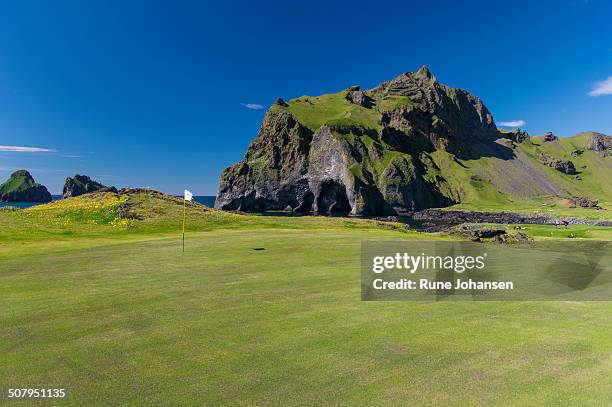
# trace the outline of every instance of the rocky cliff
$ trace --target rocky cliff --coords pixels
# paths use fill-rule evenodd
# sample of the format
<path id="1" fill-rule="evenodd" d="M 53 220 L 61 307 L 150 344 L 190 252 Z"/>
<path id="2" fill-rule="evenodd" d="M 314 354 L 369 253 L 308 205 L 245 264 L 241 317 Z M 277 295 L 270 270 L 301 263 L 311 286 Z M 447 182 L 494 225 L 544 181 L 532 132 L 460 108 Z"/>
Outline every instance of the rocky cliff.
<path id="1" fill-rule="evenodd" d="M 279 99 L 267 111 L 258 135 L 248 148 L 243 160 L 223 171 L 219 183 L 216 205 L 219 209 L 249 211 L 287 211 L 365 215 L 385 215 L 451 205 L 455 203 L 511 207 L 519 201 L 539 202 L 552 196 L 562 199 L 577 195 L 606 201 L 612 193 L 610 185 L 611 175 L 610 137 L 597 133 L 586 133 L 570 138 L 549 134 L 531 137 L 524 130 L 501 131 L 496 128 L 492 115 L 480 99 L 466 91 L 442 85 L 425 66 L 415 72 L 409 72 L 367 90 L 352 86 L 338 93 L 316 96 L 303 96 L 287 101 Z"/>
<path id="2" fill-rule="evenodd" d="M 0 185 L 0 202 L 48 202 L 52 200 L 51 195 L 45 186 L 36 183 L 30 173 L 25 170 L 20 170 L 13 173 L 7 181 Z"/>
<path id="3" fill-rule="evenodd" d="M 463 90 L 448 87 L 438 82 L 425 66 L 418 71 L 406 73 L 366 91 L 354 86 L 337 94 L 298 98 L 286 103 L 277 103 L 268 110 L 259 133 L 241 162 L 223 171 L 219 185 L 216 206 L 222 209 L 250 211 L 283 210 L 324 213 L 337 212 L 364 215 L 384 214 L 451 205 L 457 198 L 429 154 L 440 148 L 459 157 L 470 157 L 480 153 L 483 146 L 491 146 L 497 136 L 497 130 L 491 114 L 479 98 Z"/>
<path id="4" fill-rule="evenodd" d="M 102 192 L 117 192 L 116 187 L 108 187 L 91 179 L 90 177 L 83 175 L 78 175 L 78 174 L 73 177 L 67 177 L 64 185 L 62 198 L 74 197 L 88 193 L 99 191 Z"/>

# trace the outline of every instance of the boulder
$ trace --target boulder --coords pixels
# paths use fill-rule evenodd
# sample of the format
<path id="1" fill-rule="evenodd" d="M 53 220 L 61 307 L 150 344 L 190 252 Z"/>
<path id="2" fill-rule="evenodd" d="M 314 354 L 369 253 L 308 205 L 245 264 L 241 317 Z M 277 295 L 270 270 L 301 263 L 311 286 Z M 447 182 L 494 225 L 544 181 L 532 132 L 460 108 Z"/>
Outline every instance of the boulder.
<path id="1" fill-rule="evenodd" d="M 584 150 L 578 149 L 573 151 L 569 154 L 573 157 L 577 157 L 583 154 L 584 152 Z"/>
<path id="2" fill-rule="evenodd" d="M 547 132 L 544 134 L 543 141 L 546 142 L 551 142 L 557 140 L 557 136 L 556 136 L 551 132 Z"/>
<path id="3" fill-rule="evenodd" d="M 88 193 L 95 192 L 104 192 L 104 191 L 117 193 L 117 189 L 114 187 L 108 187 L 91 179 L 91 178 L 85 175 L 80 175 L 78 174 L 73 177 L 68 177 L 65 182 L 63 189 L 63 193 L 62 198 L 74 197 Z"/>
<path id="4" fill-rule="evenodd" d="M 349 90 L 347 93 L 346 99 L 350 101 L 351 103 L 362 106 L 367 108 L 371 107 L 372 103 L 371 99 L 362 91 L 357 89 L 358 90 Z"/>
<path id="5" fill-rule="evenodd" d="M 574 165 L 572 161 L 567 160 L 567 161 L 558 160 L 554 160 L 551 164 L 551 167 L 561 172 L 569 175 L 573 175 L 576 174 L 576 170 Z"/>
<path id="6" fill-rule="evenodd" d="M 46 187 L 40 184 L 35 182 L 33 178 L 29 172 L 25 170 L 18 170 L 11 175 L 9 179 L 0 185 L 0 202 L 48 202 L 52 200 L 52 197 Z"/>
<path id="7" fill-rule="evenodd" d="M 507 234 L 506 230 L 501 228 L 485 227 L 470 225 L 462 225 L 456 228 L 451 228 L 450 232 L 454 235 L 469 239 L 473 241 L 482 241 L 482 239 L 498 239 L 500 238 L 505 239 Z"/>

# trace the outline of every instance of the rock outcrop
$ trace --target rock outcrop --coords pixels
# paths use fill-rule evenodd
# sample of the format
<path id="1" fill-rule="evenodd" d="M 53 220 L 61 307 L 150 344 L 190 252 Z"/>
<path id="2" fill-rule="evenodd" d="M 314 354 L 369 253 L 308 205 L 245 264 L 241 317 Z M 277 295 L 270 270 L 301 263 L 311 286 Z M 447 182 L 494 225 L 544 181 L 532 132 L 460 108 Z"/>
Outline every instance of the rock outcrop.
<path id="1" fill-rule="evenodd" d="M 52 197 L 46 187 L 40 184 L 35 182 L 33 178 L 29 172 L 25 170 L 18 170 L 11 175 L 9 179 L 0 185 L 0 202 L 48 202 L 52 200 Z"/>
<path id="2" fill-rule="evenodd" d="M 566 160 L 560 160 L 542 153 L 537 158 L 545 164 L 554 169 L 560 172 L 570 175 L 575 175 L 576 171 L 575 167 L 572 161 Z"/>
<path id="3" fill-rule="evenodd" d="M 91 178 L 85 175 L 80 175 L 78 174 L 73 177 L 67 177 L 63 189 L 63 193 L 62 198 L 67 198 L 79 196 L 88 193 L 100 191 L 101 192 L 112 192 L 117 193 L 117 189 L 114 187 L 108 187 L 91 179 Z"/>
<path id="4" fill-rule="evenodd" d="M 551 142 L 557 140 L 557 136 L 556 136 L 551 132 L 547 132 L 544 134 L 543 141 L 546 142 Z"/>
<path id="5" fill-rule="evenodd" d="M 288 104 L 281 98 L 277 98 L 275 102 L 275 105 L 286 107 L 288 107 Z"/>
<path id="6" fill-rule="evenodd" d="M 598 205 L 599 201 L 597 200 L 584 197 L 577 197 L 575 196 L 568 199 L 568 202 L 571 207 L 597 208 L 598 208 Z"/>
<path id="7" fill-rule="evenodd" d="M 430 155 L 437 150 L 444 150 L 460 158 L 471 159 L 485 146 L 496 144 L 490 149 L 505 149 L 494 142 L 499 135 L 491 114 L 480 99 L 466 91 L 441 85 L 425 66 L 418 71 L 406 73 L 366 91 L 353 87 L 341 92 L 336 99 L 328 99 L 326 107 L 316 110 L 323 97 L 295 99 L 288 103 L 280 99 L 268 110 L 257 138 L 250 145 L 243 160 L 223 171 L 218 188 L 216 207 L 220 209 L 248 211 L 293 211 L 327 213 L 335 212 L 359 215 L 386 215 L 427 208 L 447 206 L 457 201 L 457 194 L 449 185 Z"/>
<path id="8" fill-rule="evenodd" d="M 612 136 L 605 135 L 600 133 L 590 132 L 590 137 L 586 145 L 586 149 L 597 152 L 603 157 L 612 156 Z"/>
<path id="9" fill-rule="evenodd" d="M 372 100 L 364 93 L 366 92 L 361 91 L 359 86 L 354 86 L 348 89 L 346 99 L 350 101 L 351 103 L 359 105 L 368 108 L 372 106 Z"/>
<path id="10" fill-rule="evenodd" d="M 529 135 L 527 131 L 521 131 L 520 127 L 509 131 L 504 134 L 504 138 L 505 137 L 517 143 L 521 143 L 529 139 Z"/>

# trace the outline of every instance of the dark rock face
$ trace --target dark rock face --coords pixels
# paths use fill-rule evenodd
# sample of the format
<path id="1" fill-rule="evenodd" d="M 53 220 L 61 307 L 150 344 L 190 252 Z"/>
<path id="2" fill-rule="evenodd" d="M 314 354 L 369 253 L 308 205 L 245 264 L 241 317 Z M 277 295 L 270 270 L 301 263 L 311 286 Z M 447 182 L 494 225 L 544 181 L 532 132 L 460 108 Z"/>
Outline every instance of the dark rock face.
<path id="1" fill-rule="evenodd" d="M 102 192 L 112 192 L 117 193 L 117 189 L 114 187 L 108 187 L 101 184 L 84 175 L 80 175 L 76 174 L 73 178 L 69 177 L 66 180 L 64 185 L 62 198 L 74 197 L 88 193 L 99 191 Z"/>
<path id="2" fill-rule="evenodd" d="M 284 210 L 288 205 L 296 211 L 310 211 L 314 201 L 314 195 L 309 186 L 308 174 L 308 156 L 313 135 L 311 131 L 296 121 L 294 117 L 284 110 L 270 110 L 266 114 L 258 137 L 251 143 L 243 160 L 239 163 L 223 171 L 218 189 L 216 207 L 228 210 L 258 211 Z"/>
<path id="3" fill-rule="evenodd" d="M 576 171 L 575 167 L 572 161 L 567 160 L 567 161 L 560 160 L 542 153 L 537 157 L 545 164 L 563 173 L 570 175 L 575 175 Z"/>
<path id="4" fill-rule="evenodd" d="M 7 181 L 0 185 L 0 202 L 48 202 L 52 200 L 52 197 L 46 187 L 40 184 L 36 183 L 30 173 L 25 170 L 20 170 L 13 173 Z"/>
<path id="5" fill-rule="evenodd" d="M 587 142 L 586 149 L 597 152 L 604 157 L 612 155 L 612 136 L 608 136 L 600 133 L 591 133 L 589 141 Z"/>
<path id="6" fill-rule="evenodd" d="M 557 137 L 551 132 L 546 132 L 544 135 L 543 141 L 546 142 L 551 142 L 557 140 Z"/>
<path id="7" fill-rule="evenodd" d="M 461 153 L 469 147 L 471 141 L 482 139 L 493 140 L 499 136 L 491 114 L 479 98 L 461 89 L 451 88 L 439 83 L 425 66 L 415 73 L 406 73 L 390 81 L 381 84 L 371 90 L 372 94 L 384 99 L 390 95 L 406 98 L 411 102 L 406 105 L 382 114 L 380 121 L 387 128 L 388 139 L 400 132 L 411 141 L 422 141 L 428 143 L 430 148 L 442 148 L 454 153 Z M 404 145 L 397 147 L 406 147 L 404 140 Z M 422 145 L 416 147 L 426 147 Z"/>
<path id="8" fill-rule="evenodd" d="M 427 68 L 423 67 L 417 72 L 404 74 L 367 91 L 352 87 L 345 91 L 346 99 L 357 106 L 361 115 L 372 114 L 379 116 L 378 126 L 367 126 L 349 116 L 345 120 L 326 123 L 317 128 L 309 127 L 299 121 L 291 108 L 294 101 L 287 103 L 280 100 L 267 112 L 257 138 L 250 145 L 243 160 L 223 171 L 218 188 L 216 208 L 227 210 L 256 211 L 283 211 L 288 209 L 299 212 L 338 213 L 361 215 L 388 215 L 427 208 L 447 206 L 457 202 L 446 181 L 428 154 L 438 149 L 446 150 L 460 157 L 470 158 L 479 143 L 495 144 L 499 148 L 505 148 L 494 143 L 499 135 L 492 116 L 480 99 L 463 90 L 451 88 L 439 83 Z M 393 102 L 387 110 L 379 107 L 388 102 Z"/>

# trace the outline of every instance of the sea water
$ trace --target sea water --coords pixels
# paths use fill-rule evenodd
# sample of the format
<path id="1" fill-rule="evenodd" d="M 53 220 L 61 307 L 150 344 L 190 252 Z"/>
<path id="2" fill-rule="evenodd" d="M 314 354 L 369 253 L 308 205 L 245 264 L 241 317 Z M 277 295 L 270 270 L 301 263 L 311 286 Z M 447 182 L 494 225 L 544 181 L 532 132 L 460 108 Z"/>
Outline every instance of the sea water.
<path id="1" fill-rule="evenodd" d="M 0 202 L 0 207 L 10 206 L 17 207 L 23 209 L 42 204 L 45 202 Z M 193 196 L 193 201 L 197 202 L 203 205 L 210 207 L 214 207 L 216 196 Z M 52 199 L 55 200 L 61 199 L 61 195 L 52 195 Z"/>

